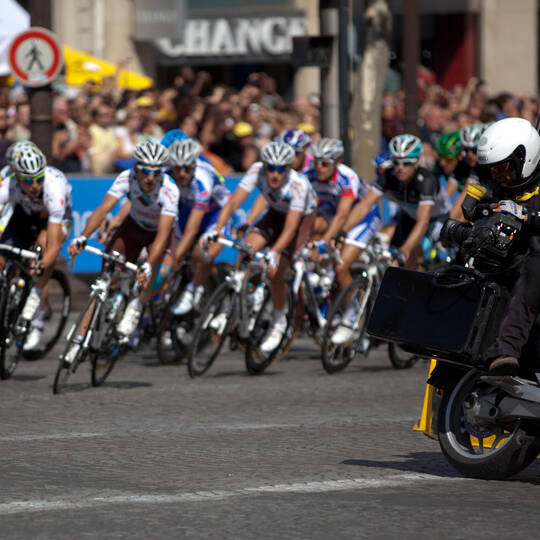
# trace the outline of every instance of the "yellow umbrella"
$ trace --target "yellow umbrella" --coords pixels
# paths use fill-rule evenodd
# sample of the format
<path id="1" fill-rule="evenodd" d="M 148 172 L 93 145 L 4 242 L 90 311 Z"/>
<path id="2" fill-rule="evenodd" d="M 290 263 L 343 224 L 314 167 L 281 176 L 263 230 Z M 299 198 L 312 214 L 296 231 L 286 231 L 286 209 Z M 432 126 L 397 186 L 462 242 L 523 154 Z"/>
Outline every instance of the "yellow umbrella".
<path id="1" fill-rule="evenodd" d="M 65 61 L 65 81 L 67 85 L 74 86 L 80 86 L 90 79 L 98 83 L 105 77 L 110 76 L 114 76 L 117 70 L 117 66 L 113 63 L 103 60 L 91 55 L 64 45 L 63 49 Z M 121 69 L 117 81 L 118 86 L 121 87 L 136 90 L 141 90 L 150 87 L 153 83 L 153 79 L 130 70 Z"/>

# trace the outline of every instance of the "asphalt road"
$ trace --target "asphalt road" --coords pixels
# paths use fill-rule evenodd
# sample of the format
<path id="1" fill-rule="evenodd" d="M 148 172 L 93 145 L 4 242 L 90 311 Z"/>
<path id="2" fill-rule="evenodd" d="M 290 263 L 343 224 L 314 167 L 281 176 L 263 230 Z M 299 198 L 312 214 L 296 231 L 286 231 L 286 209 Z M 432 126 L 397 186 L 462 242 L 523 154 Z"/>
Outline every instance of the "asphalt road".
<path id="1" fill-rule="evenodd" d="M 298 341 L 288 360 L 272 365 L 264 376 L 248 377 L 240 353 L 226 351 L 205 377 L 190 381 L 185 366 L 160 366 L 151 346 L 121 359 L 103 388 L 91 388 L 89 366 L 82 365 L 64 395 L 53 396 L 51 388 L 57 361 L 54 355 L 40 362 L 22 362 L 12 380 L 0 382 L 1 423 L 0 538 L 131 538 L 439 538 L 537 538 L 540 465 L 534 464 L 509 482 L 483 482 L 461 478 L 446 464 L 436 442 L 412 430 L 421 408 L 427 364 L 423 362 L 406 371 L 393 370 L 383 349 L 373 352 L 368 359 L 356 360 L 345 372 L 330 377 L 322 369 L 315 346 L 308 338 Z"/>

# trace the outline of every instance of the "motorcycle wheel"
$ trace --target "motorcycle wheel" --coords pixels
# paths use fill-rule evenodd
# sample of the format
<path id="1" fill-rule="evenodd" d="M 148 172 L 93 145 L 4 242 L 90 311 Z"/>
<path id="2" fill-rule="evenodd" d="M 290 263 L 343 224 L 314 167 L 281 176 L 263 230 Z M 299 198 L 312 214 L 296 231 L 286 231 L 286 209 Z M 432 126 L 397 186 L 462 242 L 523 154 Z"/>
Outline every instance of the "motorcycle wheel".
<path id="1" fill-rule="evenodd" d="M 540 452 L 537 439 L 527 432 L 525 423 L 519 420 L 505 425 L 479 421 L 475 421 L 474 416 L 467 412 L 466 404 L 473 394 L 480 396 L 492 395 L 494 400 L 501 391 L 479 380 L 481 373 L 473 369 L 463 377 L 454 388 L 445 391 L 439 411 L 438 424 L 440 447 L 447 460 L 458 472 L 468 477 L 490 480 L 500 480 L 514 475 L 530 464 Z"/>

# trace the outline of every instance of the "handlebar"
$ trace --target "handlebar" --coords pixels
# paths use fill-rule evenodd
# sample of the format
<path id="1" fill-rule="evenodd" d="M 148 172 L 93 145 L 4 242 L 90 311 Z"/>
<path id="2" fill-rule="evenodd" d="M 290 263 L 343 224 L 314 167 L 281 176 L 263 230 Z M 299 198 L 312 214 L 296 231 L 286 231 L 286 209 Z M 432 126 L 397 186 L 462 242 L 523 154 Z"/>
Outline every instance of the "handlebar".
<path id="1" fill-rule="evenodd" d="M 226 247 L 232 248 L 245 254 L 253 258 L 266 259 L 267 255 L 266 253 L 258 251 L 259 252 L 254 252 L 252 248 L 247 244 L 222 237 L 218 237 L 215 241 L 220 244 Z"/>
<path id="2" fill-rule="evenodd" d="M 22 258 L 27 259 L 35 260 L 39 259 L 40 255 L 33 251 L 15 247 L 8 244 L 0 244 L 0 251 L 7 251 L 12 253 Z"/>
<path id="3" fill-rule="evenodd" d="M 136 272 L 138 268 L 137 265 L 125 260 L 124 256 L 117 252 L 113 250 L 111 253 L 107 253 L 99 249 L 92 246 L 86 245 L 83 250 L 101 257 L 105 260 L 114 262 L 114 263 L 122 265 L 129 270 L 133 272 Z"/>

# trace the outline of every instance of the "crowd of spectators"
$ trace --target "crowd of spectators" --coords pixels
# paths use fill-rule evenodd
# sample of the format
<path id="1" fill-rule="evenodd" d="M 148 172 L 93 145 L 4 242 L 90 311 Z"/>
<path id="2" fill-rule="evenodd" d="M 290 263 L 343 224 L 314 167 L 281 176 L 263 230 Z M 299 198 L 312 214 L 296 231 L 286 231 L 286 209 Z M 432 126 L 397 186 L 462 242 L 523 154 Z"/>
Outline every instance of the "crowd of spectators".
<path id="1" fill-rule="evenodd" d="M 167 130 L 179 128 L 199 140 L 205 154 L 222 174 L 245 171 L 257 160 L 261 147 L 285 129 L 300 127 L 316 140 L 320 135 L 320 101 L 316 92 L 289 102 L 276 92 L 276 81 L 263 72 L 251 73 L 242 89 L 236 89 L 213 81 L 210 73 L 185 67 L 180 69 L 172 86 L 164 89 L 151 88 L 140 91 L 118 89 L 114 77 L 105 78 L 99 86 L 89 81 L 80 88 L 55 92 L 53 106 L 52 164 L 69 173 L 109 174 L 122 170 L 131 164 L 131 153 L 136 143 L 145 138 L 160 139 Z M 478 122 L 487 123 L 506 117 L 521 116 L 535 123 L 539 106 L 536 97 L 517 96 L 510 93 L 488 96 L 482 82 L 473 77 L 467 85 L 445 90 L 434 81 L 419 77 L 421 104 L 418 114 L 419 133 L 426 146 L 426 158 L 430 159 L 430 149 L 440 134 Z M 28 97 L 21 87 L 0 87 L 0 163 L 3 159 L 9 143 L 30 138 L 30 109 Z M 384 93 L 382 108 L 382 129 L 381 150 L 385 150 L 389 139 L 404 130 L 404 95 L 402 91 Z"/>
<path id="2" fill-rule="evenodd" d="M 139 141 L 148 138 L 159 140 L 169 129 L 180 129 L 199 140 L 205 154 L 222 174 L 247 170 L 258 158 L 260 149 L 283 130 L 299 126 L 316 138 L 319 127 L 319 100 L 316 94 L 289 102 L 276 93 L 276 81 L 264 73 L 251 73 L 244 86 L 238 90 L 223 84 L 214 84 L 209 73 L 205 71 L 194 72 L 190 67 L 180 69 L 173 86 L 163 89 L 151 88 L 140 91 L 118 89 L 113 78 L 108 78 L 99 86 L 89 82 L 75 92 L 55 92 L 53 100 L 53 113 L 52 164 L 69 173 L 84 172 L 100 175 L 121 171 L 131 164 L 132 150 Z M 28 139 L 30 135 L 30 111 L 27 95 L 19 88 L 7 88 L 0 88 L 0 140 L 13 141 Z"/>

